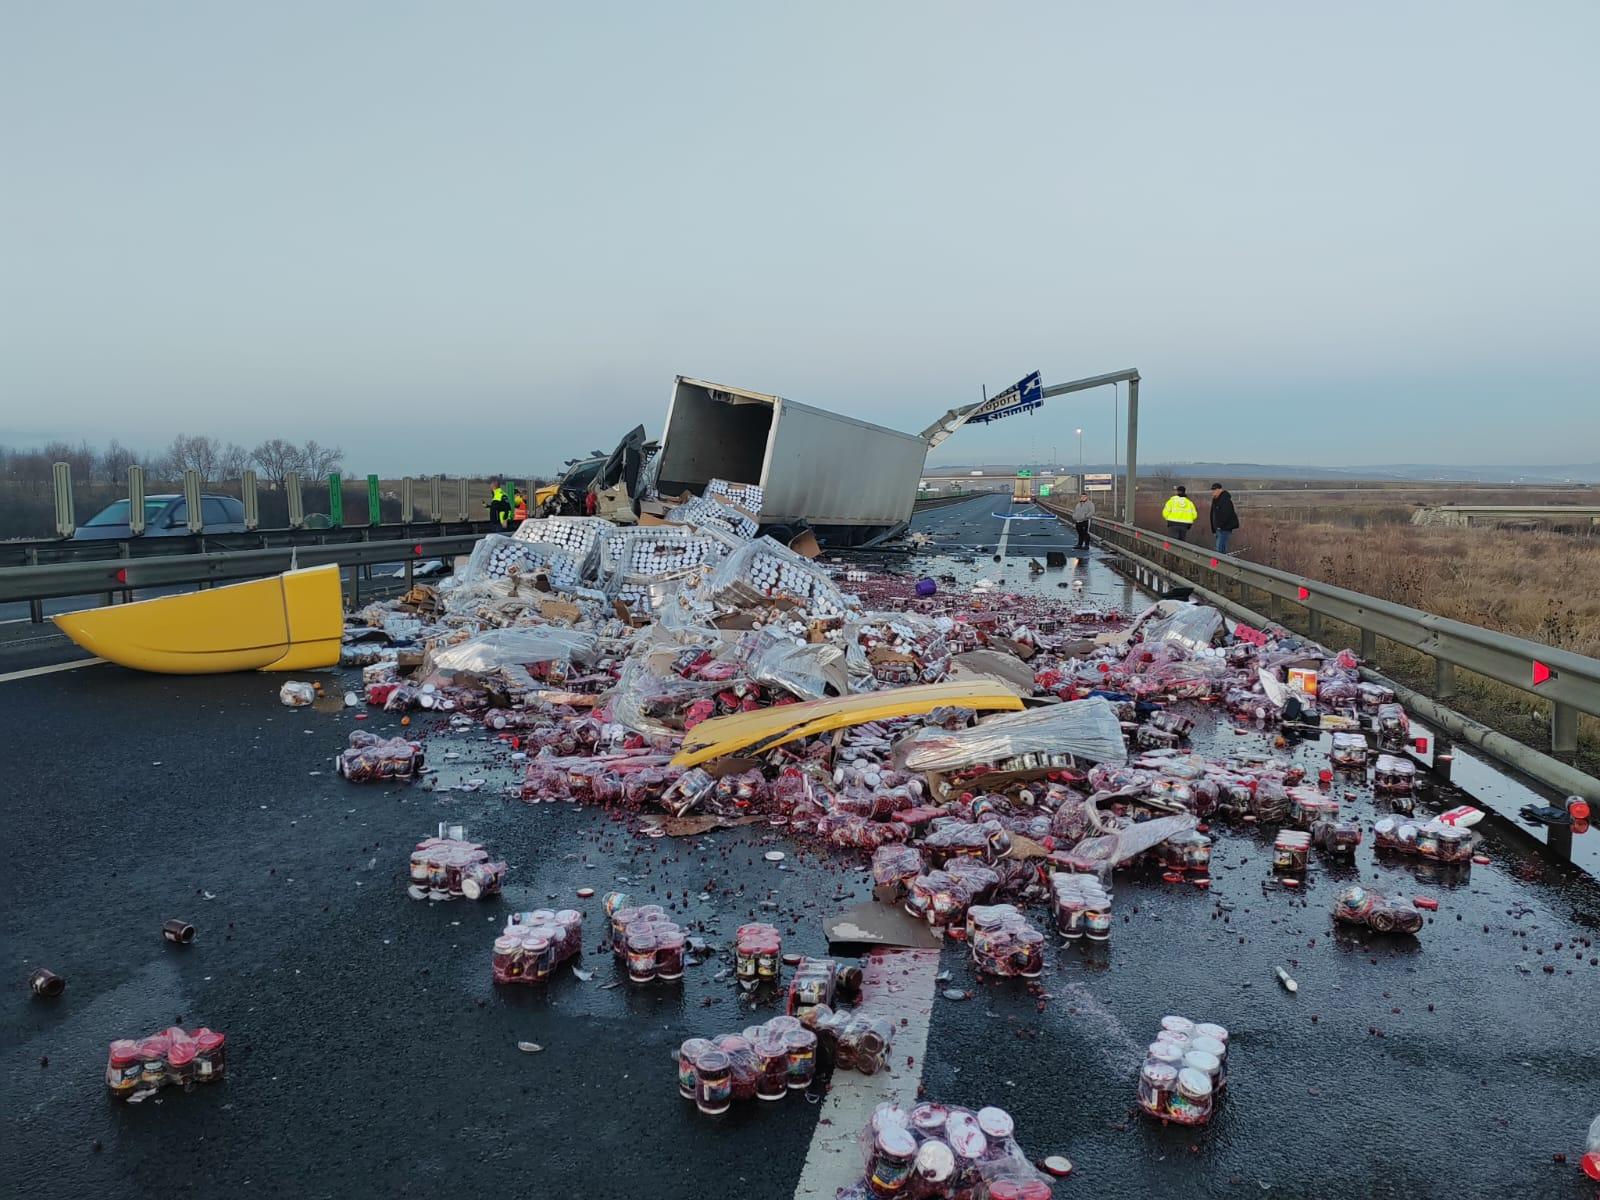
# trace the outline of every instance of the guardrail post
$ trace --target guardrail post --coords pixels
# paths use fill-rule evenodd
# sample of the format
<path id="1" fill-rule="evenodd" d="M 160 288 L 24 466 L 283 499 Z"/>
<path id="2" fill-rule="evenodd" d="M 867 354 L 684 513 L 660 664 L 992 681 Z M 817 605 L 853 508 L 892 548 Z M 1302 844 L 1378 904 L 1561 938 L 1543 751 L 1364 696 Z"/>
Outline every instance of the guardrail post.
<path id="1" fill-rule="evenodd" d="M 133 465 L 128 468 L 129 526 L 131 536 L 138 537 L 145 532 L 145 473 L 143 467 Z"/>
<path id="2" fill-rule="evenodd" d="M 244 513 L 244 523 L 247 531 L 255 531 L 259 525 L 259 502 L 257 477 L 255 471 L 246 469 L 241 475 L 241 497 Z"/>
<path id="3" fill-rule="evenodd" d="M 328 477 L 329 497 L 329 512 L 330 524 L 332 528 L 343 528 L 343 511 L 342 478 L 339 473 L 331 473 Z"/>
<path id="4" fill-rule="evenodd" d="M 1320 636 L 1322 628 L 1322 614 L 1316 610 L 1312 609 L 1307 609 L 1307 624 L 1309 636 L 1316 637 Z"/>
<path id="5" fill-rule="evenodd" d="M 1362 628 L 1360 632 L 1360 658 L 1365 662 L 1371 662 L 1376 656 L 1376 634 L 1371 630 Z"/>
<path id="6" fill-rule="evenodd" d="M 43 620 L 43 605 L 41 600 L 36 598 L 30 598 L 28 602 L 29 606 L 30 619 L 33 624 L 41 624 Z M 29 547 L 27 551 L 27 558 L 30 566 L 38 566 L 38 556 L 37 547 Z"/>
<path id="7" fill-rule="evenodd" d="M 288 522 L 290 529 L 303 529 L 305 522 L 304 505 L 299 472 L 291 471 L 286 474 L 284 483 L 287 503 Z"/>
<path id="8" fill-rule="evenodd" d="M 72 486 L 72 477 L 70 464 L 63 462 L 56 462 L 52 467 L 56 531 L 59 537 L 71 538 L 76 529 L 74 500 Z"/>
<path id="9" fill-rule="evenodd" d="M 432 522 L 439 523 L 443 521 L 442 480 L 436 475 L 430 482 L 430 514 Z"/>
<path id="10" fill-rule="evenodd" d="M 370 526 L 381 524 L 381 497 L 379 477 L 375 474 L 370 474 L 366 477 L 367 489 L 368 519 L 366 523 Z"/>
<path id="11" fill-rule="evenodd" d="M 415 510 L 414 489 L 414 481 L 410 476 L 402 478 L 401 491 L 401 523 L 407 525 L 413 523 Z"/>
<path id="12" fill-rule="evenodd" d="M 1557 702 L 1553 704 L 1551 718 L 1551 743 L 1552 753 L 1556 755 L 1574 755 L 1577 750 L 1577 709 L 1569 705 Z"/>
<path id="13" fill-rule="evenodd" d="M 470 520 L 468 505 L 468 481 L 465 477 L 457 480 L 457 520 L 464 522 Z"/>
<path id="14" fill-rule="evenodd" d="M 1455 665 L 1445 660 L 1435 658 L 1435 680 L 1434 697 L 1441 700 L 1452 698 L 1456 694 L 1455 675 Z"/>
<path id="15" fill-rule="evenodd" d="M 201 498 L 201 480 L 199 472 L 191 469 L 184 471 L 183 485 L 186 507 L 187 524 L 191 533 L 198 534 L 204 530 L 204 517 Z"/>
<path id="16" fill-rule="evenodd" d="M 1435 728 L 1433 735 L 1432 771 L 1437 778 L 1444 782 L 1450 782 L 1454 756 L 1454 745 L 1449 736 L 1442 734 Z"/>

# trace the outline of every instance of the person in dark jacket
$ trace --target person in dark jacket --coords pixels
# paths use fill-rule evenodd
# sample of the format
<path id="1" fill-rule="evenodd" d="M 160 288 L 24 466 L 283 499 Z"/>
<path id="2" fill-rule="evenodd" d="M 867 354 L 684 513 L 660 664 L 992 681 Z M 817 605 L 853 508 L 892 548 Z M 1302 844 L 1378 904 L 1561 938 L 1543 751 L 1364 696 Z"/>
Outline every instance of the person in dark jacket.
<path id="1" fill-rule="evenodd" d="M 1227 553 L 1230 535 L 1239 528 L 1239 522 L 1231 494 L 1219 483 L 1212 483 L 1211 488 L 1211 503 L 1209 511 L 1209 523 L 1214 536 L 1215 549 L 1219 553 Z"/>

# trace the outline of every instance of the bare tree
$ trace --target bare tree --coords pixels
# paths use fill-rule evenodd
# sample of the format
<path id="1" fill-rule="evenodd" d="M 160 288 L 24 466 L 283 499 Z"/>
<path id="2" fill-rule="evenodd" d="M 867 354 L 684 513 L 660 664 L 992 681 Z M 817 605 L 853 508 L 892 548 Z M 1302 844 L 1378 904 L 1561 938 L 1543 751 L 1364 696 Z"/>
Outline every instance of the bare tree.
<path id="1" fill-rule="evenodd" d="M 173 480 L 179 479 L 185 471 L 192 470 L 197 472 L 204 481 L 217 479 L 222 453 L 221 444 L 211 437 L 204 435 L 178 435 L 169 446 L 162 459 L 163 470 Z"/>
<path id="2" fill-rule="evenodd" d="M 302 469 L 309 478 L 323 478 L 335 472 L 339 472 L 342 467 L 342 449 L 338 447 L 323 447 L 314 440 L 307 440 L 301 451 Z"/>
<path id="3" fill-rule="evenodd" d="M 218 471 L 218 480 L 235 480 L 241 478 L 244 471 L 249 468 L 251 461 L 251 452 L 239 444 L 230 442 L 219 452 Z"/>
<path id="4" fill-rule="evenodd" d="M 117 439 L 113 438 L 106 449 L 99 457 L 99 473 L 102 480 L 107 483 L 119 483 L 126 479 L 128 469 L 138 463 L 138 456 L 131 450 L 123 446 Z"/>
<path id="5" fill-rule="evenodd" d="M 54 441 L 46 445 L 42 452 L 48 464 L 64 462 L 70 465 L 75 481 L 87 481 L 92 477 L 95 464 L 95 454 L 86 441 L 81 442 L 78 446 L 62 441 Z"/>
<path id="6" fill-rule="evenodd" d="M 273 438 L 256 446 L 251 454 L 255 467 L 274 488 L 282 489 L 289 472 L 302 470 L 302 452 L 299 448 L 282 438 Z"/>

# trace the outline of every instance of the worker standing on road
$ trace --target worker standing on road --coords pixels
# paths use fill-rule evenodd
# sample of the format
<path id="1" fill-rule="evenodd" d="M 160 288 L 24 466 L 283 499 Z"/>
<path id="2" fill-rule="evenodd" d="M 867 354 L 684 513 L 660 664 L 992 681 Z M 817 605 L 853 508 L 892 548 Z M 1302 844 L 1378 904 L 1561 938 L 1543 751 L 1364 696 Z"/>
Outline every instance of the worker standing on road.
<path id="1" fill-rule="evenodd" d="M 1215 550 L 1220 554 L 1228 552 L 1228 545 L 1231 534 L 1239 528 L 1239 521 L 1230 493 L 1219 483 L 1212 483 L 1211 488 L 1211 503 L 1208 516 L 1210 527 L 1213 533 Z"/>
<path id="2" fill-rule="evenodd" d="M 529 514 L 527 497 L 519 486 L 514 491 L 515 502 L 513 512 L 513 520 L 519 523 L 528 519 Z"/>
<path id="3" fill-rule="evenodd" d="M 511 507 L 507 499 L 501 479 L 496 478 L 491 481 L 491 496 L 487 504 L 490 522 L 499 525 L 504 528 L 507 524 Z"/>
<path id="4" fill-rule="evenodd" d="M 1089 525 L 1095 514 L 1095 505 L 1086 492 L 1081 493 L 1071 515 L 1077 534 L 1077 549 L 1081 550 L 1090 548 Z"/>
<path id="5" fill-rule="evenodd" d="M 1162 515 L 1170 535 L 1181 541 L 1186 540 L 1189 530 L 1198 517 L 1198 512 L 1193 502 L 1187 496 L 1184 485 L 1179 485 L 1163 506 Z"/>

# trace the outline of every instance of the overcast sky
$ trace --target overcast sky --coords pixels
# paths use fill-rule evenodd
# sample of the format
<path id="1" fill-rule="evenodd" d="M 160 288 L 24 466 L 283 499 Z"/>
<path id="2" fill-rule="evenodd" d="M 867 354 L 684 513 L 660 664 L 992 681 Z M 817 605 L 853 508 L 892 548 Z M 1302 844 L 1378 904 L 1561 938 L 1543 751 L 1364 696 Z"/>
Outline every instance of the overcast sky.
<path id="1" fill-rule="evenodd" d="M 1405 461 L 1550 463 L 1600 460 L 1599 4 L 1575 3 L 1132 4 L 1023 3 L 583 4 L 364 1 L 0 3 L 0 443 L 83 437 L 155 447 L 186 431 L 251 443 L 276 434 L 343 444 L 353 472 L 538 471 L 642 423 L 657 432 L 675 373 L 756 388 L 916 432 L 946 408 L 1040 368 L 1048 383 L 1135 365 L 1143 373 L 1140 457 L 1350 464 Z M 1110 456 L 1113 397 L 1097 391 L 949 440 L 934 461 L 1000 461 L 1071 446 L 1081 423 L 1089 458 Z"/>

